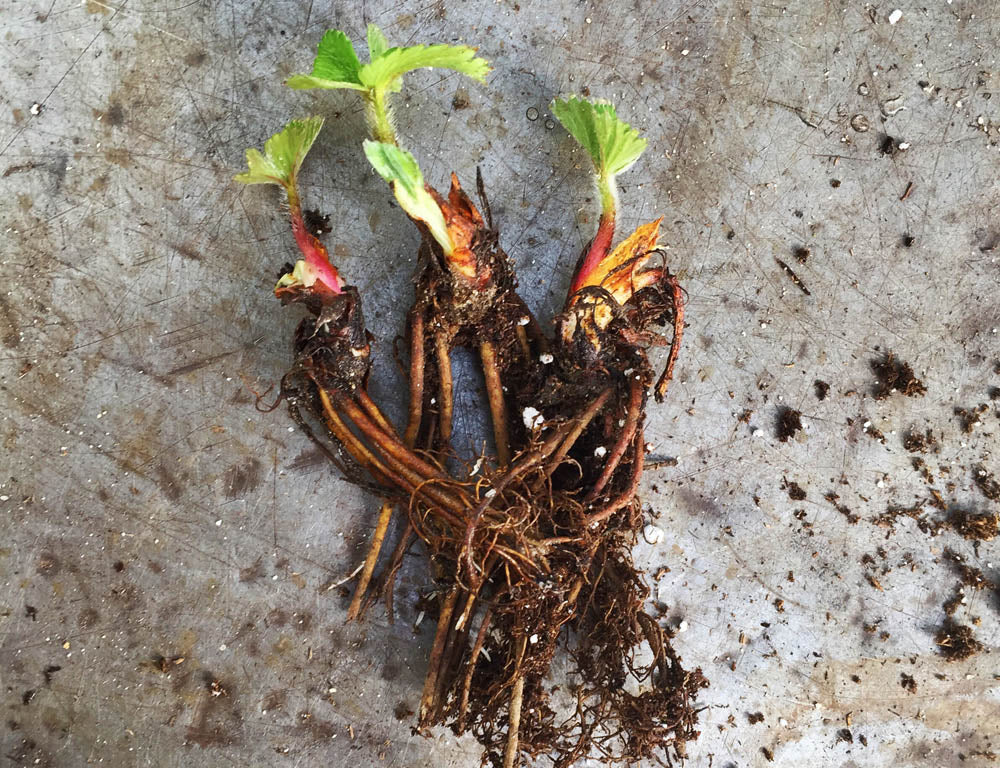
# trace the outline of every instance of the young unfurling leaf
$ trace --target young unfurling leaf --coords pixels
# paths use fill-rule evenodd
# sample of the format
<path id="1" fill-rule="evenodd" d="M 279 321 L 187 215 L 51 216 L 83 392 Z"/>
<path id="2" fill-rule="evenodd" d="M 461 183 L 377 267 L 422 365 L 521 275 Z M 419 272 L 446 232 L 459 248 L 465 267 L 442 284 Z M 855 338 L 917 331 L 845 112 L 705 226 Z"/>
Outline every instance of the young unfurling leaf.
<path id="1" fill-rule="evenodd" d="M 322 127 L 324 121 L 322 117 L 315 116 L 302 120 L 294 120 L 288 123 L 284 129 L 267 140 L 264 147 L 264 153 L 252 148 L 246 151 L 248 171 L 235 176 L 234 179 L 245 184 L 277 184 L 286 188 L 293 187 L 301 165 Z"/>
<path id="2" fill-rule="evenodd" d="M 646 140 L 640 137 L 638 132 L 619 118 L 612 104 L 601 101 L 588 101 L 574 96 L 565 100 L 555 99 L 550 106 L 553 113 L 563 126 L 591 156 L 600 185 L 602 178 L 613 182 L 614 177 L 628 169 L 634 164 L 646 147 Z"/>
<path id="3" fill-rule="evenodd" d="M 640 137 L 637 131 L 619 118 L 612 104 L 601 101 L 588 101 L 575 96 L 565 100 L 557 99 L 550 104 L 550 109 L 564 127 L 589 154 L 594 165 L 595 177 L 601 201 L 602 211 L 598 230 L 580 263 L 570 289 L 569 298 L 586 283 L 590 274 L 610 252 L 613 239 L 618 201 L 617 196 L 616 176 L 631 167 L 645 149 L 646 140 Z"/>
<path id="4" fill-rule="evenodd" d="M 342 281 L 338 272 L 330 262 L 326 249 L 319 240 L 308 231 L 303 218 L 297 183 L 297 176 L 305 157 L 315 140 L 324 122 L 322 117 L 313 117 L 302 120 L 294 120 L 265 142 L 264 153 L 252 148 L 246 151 L 248 171 L 235 176 L 234 180 L 247 184 L 276 184 L 284 188 L 287 196 L 293 234 L 304 258 L 296 262 L 293 271 L 283 276 L 276 287 L 275 292 L 284 299 L 298 294 L 299 289 L 307 289 L 314 293 L 339 294 L 342 290 Z"/>
<path id="5" fill-rule="evenodd" d="M 387 93 L 398 92 L 401 88 L 403 75 L 416 69 L 431 67 L 451 69 L 483 82 L 490 68 L 485 60 L 476 56 L 476 49 L 468 46 L 456 46 L 443 44 L 391 47 L 382 31 L 373 23 L 366 29 L 370 61 L 362 66 L 351 42 L 343 32 L 332 29 L 325 34 L 318 48 L 311 74 L 295 74 L 287 80 L 287 85 L 296 89 L 351 89 L 361 91 L 366 101 L 366 114 L 372 136 L 376 141 L 397 144 L 391 112 L 386 100 Z"/>
<path id="6" fill-rule="evenodd" d="M 364 143 L 364 151 L 373 168 L 391 185 L 395 196 L 403 209 L 411 218 L 423 222 L 447 255 L 451 253 L 454 247 L 448 232 L 444 216 L 433 196 L 427 191 L 423 177 L 418 165 L 412 154 L 392 144 L 367 140 Z"/>

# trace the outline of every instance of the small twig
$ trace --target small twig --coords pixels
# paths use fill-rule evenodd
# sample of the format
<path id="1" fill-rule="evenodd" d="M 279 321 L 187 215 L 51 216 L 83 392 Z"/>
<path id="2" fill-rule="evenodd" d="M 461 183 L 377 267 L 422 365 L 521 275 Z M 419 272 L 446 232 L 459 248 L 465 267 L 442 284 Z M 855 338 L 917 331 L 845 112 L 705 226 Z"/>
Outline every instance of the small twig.
<path id="1" fill-rule="evenodd" d="M 346 583 L 355 577 L 365 566 L 365 561 L 362 561 L 351 573 L 336 582 L 331 584 L 326 587 L 327 592 Z"/>
<path id="2" fill-rule="evenodd" d="M 812 295 L 799 276 L 792 270 L 790 266 L 776 256 L 775 261 L 798 288 L 806 295 Z"/>

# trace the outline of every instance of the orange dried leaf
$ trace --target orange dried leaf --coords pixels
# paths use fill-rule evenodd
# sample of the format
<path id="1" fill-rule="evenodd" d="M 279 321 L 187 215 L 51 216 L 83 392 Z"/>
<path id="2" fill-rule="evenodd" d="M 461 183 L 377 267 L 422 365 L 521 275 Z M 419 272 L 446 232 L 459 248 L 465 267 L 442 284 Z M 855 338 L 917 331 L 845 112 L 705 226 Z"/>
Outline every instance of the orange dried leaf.
<path id="1" fill-rule="evenodd" d="M 597 265 L 592 272 L 583 279 L 580 287 L 589 286 L 599 286 L 612 290 L 611 282 L 616 287 L 621 287 L 623 279 L 625 287 L 631 285 L 632 277 L 648 260 L 658 241 L 661 218 L 641 226 Z"/>

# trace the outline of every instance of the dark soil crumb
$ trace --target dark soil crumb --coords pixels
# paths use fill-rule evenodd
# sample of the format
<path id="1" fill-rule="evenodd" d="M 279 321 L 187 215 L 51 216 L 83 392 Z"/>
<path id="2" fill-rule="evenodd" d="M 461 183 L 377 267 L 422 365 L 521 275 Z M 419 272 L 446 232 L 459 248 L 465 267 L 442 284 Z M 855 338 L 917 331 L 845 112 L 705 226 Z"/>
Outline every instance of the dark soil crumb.
<path id="1" fill-rule="evenodd" d="M 929 491 L 931 498 L 929 502 L 932 506 L 942 511 L 946 510 L 947 506 L 940 491 L 934 488 L 930 488 Z"/>
<path id="2" fill-rule="evenodd" d="M 62 670 L 62 667 L 59 665 L 49 665 L 43 669 L 43 675 L 46 685 L 49 685 L 51 683 L 54 673 Z"/>
<path id="3" fill-rule="evenodd" d="M 900 683 L 904 690 L 911 694 L 916 694 L 918 690 L 918 687 L 914 677 L 905 673 L 902 673 Z"/>
<path id="4" fill-rule="evenodd" d="M 911 464 L 914 470 L 918 471 L 924 479 L 925 483 L 929 485 L 934 483 L 934 476 L 930 471 L 924 459 L 918 456 L 913 456 L 911 459 Z"/>
<path id="5" fill-rule="evenodd" d="M 938 442 L 929 428 L 923 434 L 911 429 L 904 438 L 903 444 L 906 451 L 910 453 L 926 453 L 929 451 L 937 452 L 938 448 Z"/>
<path id="6" fill-rule="evenodd" d="M 972 433 L 974 427 L 982 425 L 982 416 L 990 409 L 987 404 L 983 403 L 973 408 L 969 409 L 957 407 L 954 410 L 955 415 L 959 417 L 963 432 L 967 434 Z"/>
<path id="7" fill-rule="evenodd" d="M 967 626 L 958 624 L 952 618 L 947 618 L 937 632 L 935 639 L 939 652 L 948 661 L 958 661 L 966 659 L 979 652 L 983 649 L 983 645 L 975 637 L 971 628 Z"/>
<path id="8" fill-rule="evenodd" d="M 801 412 L 791 408 L 785 407 L 779 409 L 776 428 L 776 435 L 781 442 L 786 442 L 802 429 Z"/>
<path id="9" fill-rule="evenodd" d="M 892 156 L 900 151 L 899 146 L 900 140 L 889 135 L 884 135 L 879 146 L 879 150 L 883 155 Z"/>
<path id="10" fill-rule="evenodd" d="M 330 224 L 330 215 L 322 215 L 318 209 L 309 209 L 304 212 L 304 220 L 307 230 L 317 238 L 332 231 Z"/>
<path id="11" fill-rule="evenodd" d="M 973 468 L 973 476 L 975 484 L 986 498 L 995 501 L 1000 501 L 1000 482 L 982 465 L 978 465 Z"/>
<path id="12" fill-rule="evenodd" d="M 805 264 L 811 254 L 811 250 L 803 245 L 794 249 L 793 254 L 794 258 L 801 264 Z"/>
<path id="13" fill-rule="evenodd" d="M 888 505 L 886 511 L 872 519 L 873 524 L 890 529 L 890 532 L 894 532 L 896 523 L 900 517 L 913 519 L 921 532 L 934 536 L 938 535 L 943 529 L 947 528 L 949 524 L 938 520 L 929 519 L 923 512 L 923 502 L 919 502 L 909 507 L 903 507 L 896 505 Z"/>
<path id="14" fill-rule="evenodd" d="M 829 383 L 818 379 L 814 381 L 814 388 L 817 399 L 821 401 L 825 400 L 827 397 L 831 388 Z"/>
<path id="15" fill-rule="evenodd" d="M 852 732 L 847 728 L 843 728 L 839 730 L 838 729 L 836 741 L 837 743 L 844 742 L 852 744 L 854 740 Z"/>
<path id="16" fill-rule="evenodd" d="M 870 364 L 878 380 L 873 390 L 874 397 L 879 400 L 885 399 L 895 392 L 899 392 L 908 397 L 923 396 L 926 392 L 926 388 L 920 379 L 916 377 L 912 368 L 909 363 L 897 359 L 892 352 L 888 351 L 882 359 L 871 360 Z"/>
<path id="17" fill-rule="evenodd" d="M 774 758 L 774 753 L 770 748 L 766 747 L 761 747 L 761 751 L 763 755 L 768 762 L 773 762 Z"/>
<path id="18" fill-rule="evenodd" d="M 982 513 L 975 513 L 960 509 L 953 509 L 947 523 L 956 532 L 968 540 L 987 541 L 993 540 L 1000 532 L 1000 523 L 996 514 Z"/>
<path id="19" fill-rule="evenodd" d="M 879 429 L 870 421 L 865 421 L 863 425 L 863 432 L 873 439 L 874 439 L 885 445 L 886 441 L 884 433 Z"/>
<path id="20" fill-rule="evenodd" d="M 968 587 L 974 591 L 991 590 L 996 590 L 999 586 L 987 577 L 983 571 L 967 564 L 963 556 L 948 547 L 943 554 L 951 569 L 959 578 L 952 595 L 942 606 L 946 615 L 952 616 L 965 601 L 964 587 Z"/>
<path id="21" fill-rule="evenodd" d="M 797 501 L 805 500 L 807 497 L 806 491 L 796 482 L 783 479 L 782 487 L 786 490 L 790 499 Z"/>
<path id="22" fill-rule="evenodd" d="M 452 101 L 452 107 L 457 110 L 467 109 L 470 105 L 470 101 L 468 91 L 463 87 L 459 87 L 454 94 Z"/>
<path id="23" fill-rule="evenodd" d="M 1000 399 L 1000 387 L 990 387 L 987 392 L 988 396 L 991 400 L 996 400 Z"/>
<path id="24" fill-rule="evenodd" d="M 838 512 L 845 516 L 850 524 L 855 524 L 860 520 L 860 516 L 854 513 L 850 508 L 843 504 L 839 503 L 839 495 L 831 491 L 824 494 L 824 499 L 826 500 L 834 506 Z"/>
<path id="25" fill-rule="evenodd" d="M 747 716 L 748 723 L 752 725 L 760 723 L 764 721 L 764 716 L 762 712 L 757 712 L 755 713 L 748 713 Z"/>
<path id="26" fill-rule="evenodd" d="M 957 586 L 953 595 L 942 604 L 942 609 L 947 616 L 954 616 L 963 601 L 964 597 L 960 586 Z"/>

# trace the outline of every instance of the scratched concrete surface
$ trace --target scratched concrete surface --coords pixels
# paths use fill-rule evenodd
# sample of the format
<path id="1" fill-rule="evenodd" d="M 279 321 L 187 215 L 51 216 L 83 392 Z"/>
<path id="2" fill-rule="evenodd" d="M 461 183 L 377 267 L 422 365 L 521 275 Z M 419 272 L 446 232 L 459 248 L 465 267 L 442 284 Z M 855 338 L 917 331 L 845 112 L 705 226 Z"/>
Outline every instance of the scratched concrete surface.
<path id="1" fill-rule="evenodd" d="M 662 213 L 672 262 L 689 292 L 687 340 L 669 403 L 651 409 L 648 440 L 678 463 L 649 473 L 645 489 L 664 539 L 636 551 L 651 570 L 668 565 L 654 592 L 685 662 L 710 677 L 693 766 L 779 765 L 987 766 L 1000 745 L 998 594 L 968 590 L 954 618 L 973 627 L 985 651 L 950 664 L 936 651 L 935 632 L 958 579 L 943 557 L 949 547 L 999 582 L 997 542 L 974 545 L 948 529 L 933 537 L 905 518 L 892 531 L 870 522 L 891 504 L 909 506 L 939 491 L 947 508 L 997 512 L 975 483 L 975 466 L 996 474 L 1000 249 L 1000 22 L 993 2 L 899 2 L 902 18 L 890 25 L 891 4 L 709 0 L 698 2 L 363 2 L 359 4 L 124 1 L 0 0 L 0 203 L 3 289 L 0 293 L 0 707 L 0 760 L 9 765 L 476 766 L 478 747 L 441 730 L 428 739 L 410 733 L 429 641 L 429 624 L 412 628 L 428 575 L 408 565 L 393 626 L 379 609 L 362 626 L 344 626 L 346 597 L 332 585 L 356 566 L 378 505 L 339 478 L 281 412 L 257 414 L 248 391 L 274 384 L 289 362 L 287 339 L 297 319 L 269 296 L 275 272 L 294 250 L 274 191 L 232 183 L 244 155 L 292 116 L 321 112 L 329 120 L 304 173 L 306 202 L 331 214 L 330 247 L 343 271 L 363 292 L 378 343 L 377 397 L 400 397 L 389 341 L 401 326 L 416 235 L 357 151 L 364 120 L 352 95 L 290 93 L 280 81 L 308 64 L 324 28 L 341 27 L 357 41 L 372 19 L 396 42 L 470 41 L 495 65 L 488 89 L 439 72 L 413 75 L 400 106 L 400 131 L 437 185 L 454 169 L 468 184 L 481 164 L 507 248 L 520 267 L 524 292 L 543 317 L 559 307 L 577 253 L 595 225 L 585 162 L 545 109 L 553 95 L 577 92 L 609 98 L 651 139 L 648 153 L 624 178 L 622 231 Z M 914 365 L 927 396 L 873 399 L 870 361 L 889 348 Z M 940 444 L 919 472 L 901 441 L 909 428 L 932 429 Z M 781 406 L 800 409 L 805 428 L 784 444 L 774 434 Z M 460 433 L 476 441 L 474 386 L 459 404 Z M 987 405 L 966 434 L 954 409 Z M 792 500 L 784 480 L 799 483 L 807 498 Z M 827 399 L 816 397 L 817 378 L 831 385 Z M 793 268 L 808 295 L 777 264 Z"/>

